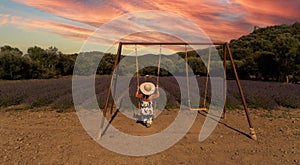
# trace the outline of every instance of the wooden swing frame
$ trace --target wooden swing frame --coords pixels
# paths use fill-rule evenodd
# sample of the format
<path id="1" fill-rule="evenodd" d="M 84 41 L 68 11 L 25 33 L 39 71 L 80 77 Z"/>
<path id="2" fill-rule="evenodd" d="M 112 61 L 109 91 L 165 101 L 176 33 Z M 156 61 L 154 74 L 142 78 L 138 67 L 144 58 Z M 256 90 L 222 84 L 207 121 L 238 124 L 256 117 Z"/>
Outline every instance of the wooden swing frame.
<path id="1" fill-rule="evenodd" d="M 224 78 L 224 100 L 223 117 L 225 120 L 226 116 L 226 66 L 227 54 L 228 52 L 230 62 L 231 62 L 232 67 L 241 98 L 249 126 L 250 130 L 250 136 L 253 140 L 257 140 L 256 134 L 252 123 L 250 118 L 250 114 L 248 109 L 240 81 L 237 73 L 232 54 L 230 48 L 229 43 L 225 42 L 203 43 L 195 43 L 175 42 L 119 42 L 117 53 L 113 70 L 113 72 L 110 84 L 107 95 L 106 96 L 106 100 L 105 105 L 103 111 L 103 118 L 101 119 L 100 126 L 100 130 L 98 134 L 98 139 L 102 138 L 103 133 L 102 131 L 104 126 L 104 122 L 108 109 L 109 104 L 111 100 L 110 114 L 114 113 L 113 112 L 114 107 L 114 103 L 113 99 L 111 99 L 111 95 L 112 91 L 116 92 L 116 82 L 113 86 L 113 81 L 117 81 L 118 77 L 117 73 L 118 71 L 118 67 L 117 67 L 120 61 L 122 50 L 123 45 L 177 45 L 197 45 L 218 46 L 222 46 L 223 50 L 223 56 Z M 207 110 L 205 107 L 203 108 L 190 108 L 190 110 L 195 110 L 199 111 L 203 110 Z M 186 57 L 187 59 L 187 54 Z"/>

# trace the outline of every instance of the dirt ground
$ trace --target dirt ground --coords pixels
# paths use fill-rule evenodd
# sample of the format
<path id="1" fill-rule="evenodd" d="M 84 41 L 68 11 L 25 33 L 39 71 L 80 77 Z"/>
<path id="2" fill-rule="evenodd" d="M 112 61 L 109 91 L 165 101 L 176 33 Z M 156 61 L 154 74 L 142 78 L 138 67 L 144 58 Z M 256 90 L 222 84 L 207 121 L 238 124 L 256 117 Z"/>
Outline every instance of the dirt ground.
<path id="1" fill-rule="evenodd" d="M 52 111 L 40 111 L 36 112 L 24 111 L 0 111 L 0 158 L 1 164 L 300 164 L 300 110 L 290 109 L 283 109 L 270 111 L 264 110 L 250 110 L 252 119 L 257 135 L 258 141 L 250 140 L 245 134 L 249 134 L 249 129 L 244 111 L 238 110 L 232 110 L 227 113 L 227 119 L 221 121 L 211 135 L 203 142 L 198 142 L 198 135 L 205 117 L 205 113 L 199 113 L 195 122 L 189 132 L 177 144 L 162 152 L 149 156 L 139 157 L 125 156 L 110 151 L 99 145 L 89 136 L 83 128 L 75 112 L 63 113 L 59 113 Z M 126 132 L 151 134 L 165 128 L 167 123 L 171 123 L 177 112 L 170 110 L 164 110 L 157 118 L 151 127 L 147 128 L 131 120 L 120 114 L 113 120 L 112 124 L 118 128 Z"/>

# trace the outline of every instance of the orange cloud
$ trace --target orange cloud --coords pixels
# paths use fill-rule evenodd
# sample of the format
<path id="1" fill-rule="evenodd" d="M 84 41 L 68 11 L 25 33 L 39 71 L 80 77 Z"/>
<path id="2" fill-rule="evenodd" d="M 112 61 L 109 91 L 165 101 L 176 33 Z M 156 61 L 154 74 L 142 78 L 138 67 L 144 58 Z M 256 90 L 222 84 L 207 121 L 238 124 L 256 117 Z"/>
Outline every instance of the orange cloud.
<path id="1" fill-rule="evenodd" d="M 162 10 L 180 15 L 194 22 L 200 27 L 215 41 L 229 41 L 230 39 L 237 38 L 242 35 L 249 33 L 255 25 L 264 26 L 285 23 L 293 23 L 293 21 L 299 20 L 300 14 L 300 7 L 297 1 L 287 2 L 279 0 L 267 1 L 255 0 L 251 1 L 241 0 L 218 0 L 214 1 L 206 0 L 174 0 L 170 1 L 162 0 L 154 0 L 150 1 L 142 0 L 129 0 L 125 1 L 115 0 L 90 1 L 74 0 L 15 0 L 20 3 L 24 4 L 55 15 L 67 19 L 89 24 L 96 27 L 109 21 L 116 17 L 126 13 L 145 10 Z M 56 33 L 67 37 L 84 38 L 92 32 L 83 28 L 72 26 L 53 22 L 48 26 Z M 126 27 L 130 20 L 124 20 L 122 25 L 112 27 L 111 32 L 117 34 L 135 27 Z M 189 32 L 189 27 L 179 26 L 174 22 L 170 28 L 177 28 L 184 33 Z M 163 25 L 168 21 L 161 19 L 159 23 Z"/>

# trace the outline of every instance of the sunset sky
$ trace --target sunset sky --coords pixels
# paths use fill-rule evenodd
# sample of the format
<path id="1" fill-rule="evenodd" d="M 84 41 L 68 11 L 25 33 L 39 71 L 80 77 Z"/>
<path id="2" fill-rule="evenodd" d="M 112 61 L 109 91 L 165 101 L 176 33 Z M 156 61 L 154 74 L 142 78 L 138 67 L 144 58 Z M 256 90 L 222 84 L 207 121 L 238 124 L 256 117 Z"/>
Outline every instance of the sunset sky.
<path id="1" fill-rule="evenodd" d="M 199 26 L 214 41 L 229 41 L 252 32 L 254 26 L 264 27 L 279 24 L 292 24 L 300 20 L 300 0 L 200 0 L 128 0 L 124 1 L 118 0 L 1 0 L 0 5 L 0 46 L 9 45 L 13 47 L 17 47 L 25 53 L 28 47 L 35 46 L 46 48 L 50 46 L 55 46 L 64 53 L 78 53 L 82 45 L 93 32 L 100 26 L 124 14 L 132 12 L 148 10 L 160 10 L 176 14 L 188 19 Z M 112 27 L 112 34 L 130 27 L 126 25 L 126 20 L 124 20 L 124 28 L 116 27 Z M 137 41 L 142 38 L 145 41 L 148 37 L 134 37 L 133 40 Z M 189 31 L 189 27 L 180 29 L 183 33 Z M 159 23 L 163 24 L 166 22 L 162 21 Z M 165 40 L 160 37 L 163 42 Z"/>

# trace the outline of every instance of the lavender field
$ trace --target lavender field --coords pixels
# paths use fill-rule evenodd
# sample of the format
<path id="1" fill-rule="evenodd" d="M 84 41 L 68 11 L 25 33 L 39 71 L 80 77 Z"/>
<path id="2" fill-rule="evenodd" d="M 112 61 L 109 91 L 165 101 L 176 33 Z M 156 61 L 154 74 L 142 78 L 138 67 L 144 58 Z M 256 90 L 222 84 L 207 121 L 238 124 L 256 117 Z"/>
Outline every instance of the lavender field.
<path id="1" fill-rule="evenodd" d="M 43 80 L 29 80 L 7 81 L 0 81 L 0 107 L 4 110 L 34 110 L 40 107 L 47 107 L 50 109 L 58 112 L 73 111 L 72 84 L 72 78 L 68 77 L 66 78 Z M 273 82 L 251 81 L 242 80 L 241 82 L 249 109 L 250 108 L 259 109 L 279 109 L 280 107 L 293 108 L 300 108 L 300 85 L 296 84 L 288 84 Z M 180 90 L 177 81 L 172 77 L 160 77 L 160 86 L 164 91 L 166 95 L 167 101 L 165 108 L 169 109 L 178 108 L 183 101 L 181 99 Z M 241 109 L 242 105 L 238 89 L 234 80 L 227 80 L 227 96 L 226 105 L 227 109 Z M 99 105 L 103 108 L 110 81 L 110 76 L 100 76 L 96 78 L 96 92 Z M 134 97 L 136 89 L 136 80 L 132 78 L 129 88 L 130 98 L 132 102 L 138 102 Z M 197 79 L 201 95 L 201 103 L 203 99 L 203 93 L 205 85 L 205 77 L 198 77 Z M 146 80 L 155 82 L 155 77 Z M 208 91 L 207 99 L 209 104 L 210 94 Z M 144 80 L 142 77 L 141 82 Z"/>

